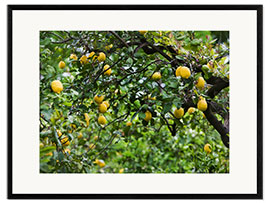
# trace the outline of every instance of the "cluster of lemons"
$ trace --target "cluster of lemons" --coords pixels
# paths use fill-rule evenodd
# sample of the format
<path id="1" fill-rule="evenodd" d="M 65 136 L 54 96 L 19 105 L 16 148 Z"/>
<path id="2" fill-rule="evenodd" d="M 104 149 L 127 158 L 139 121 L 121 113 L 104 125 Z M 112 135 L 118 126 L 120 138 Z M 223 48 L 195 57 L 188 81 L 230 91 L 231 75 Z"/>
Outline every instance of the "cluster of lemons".
<path id="1" fill-rule="evenodd" d="M 81 64 L 86 64 L 90 62 L 90 60 L 94 61 L 99 60 L 97 61 L 102 62 L 106 60 L 106 55 L 102 52 L 95 56 L 95 52 L 91 52 L 88 56 L 85 55 L 81 56 L 80 61 Z M 99 112 L 103 114 L 106 112 L 110 105 L 108 101 L 103 101 L 105 96 L 101 95 L 96 95 L 93 100 L 98 104 L 98 108 Z M 180 77 L 186 79 L 187 79 L 191 76 L 191 72 L 189 68 L 184 66 L 179 66 L 175 72 L 176 77 Z M 60 80 L 55 80 L 51 83 L 51 87 L 54 92 L 59 94 L 64 89 L 62 84 Z M 197 108 L 202 111 L 206 111 L 208 106 L 206 100 L 201 96 L 197 104 Z M 183 117 L 185 113 L 183 108 L 179 108 L 174 110 L 174 116 L 179 119 L 179 118 Z M 205 85 L 205 81 L 203 77 L 199 77 L 196 83 L 196 87 L 199 89 L 203 89 Z M 112 72 L 110 67 L 107 63 L 103 68 L 104 75 L 110 76 Z M 151 79 L 156 81 L 160 80 L 162 76 L 160 72 L 155 72 L 151 77 Z M 145 113 L 144 121 L 149 122 L 152 118 L 152 114 L 148 109 Z M 100 115 L 98 118 L 98 123 L 101 125 L 105 125 L 107 121 L 104 115 Z M 68 137 L 65 137 L 61 139 L 62 146 L 68 146 L 69 142 Z M 60 61 L 58 65 L 59 69 L 64 69 L 66 65 L 64 61 Z M 207 153 L 211 153 L 211 146 L 207 143 L 204 148 Z M 105 163 L 96 159 L 96 163 L 101 167 L 105 167 Z M 87 126 L 89 126 L 89 121 L 90 119 L 87 113 L 84 114 Z M 69 59 L 77 61 L 78 57 L 74 54 L 71 54 Z M 195 112 L 195 108 L 191 106 L 188 110 L 188 113 L 191 114 Z M 112 44 L 105 47 L 107 51 L 114 46 Z M 143 35 L 147 33 L 147 31 L 138 31 Z M 128 121 L 126 124 L 127 126 L 131 126 L 132 122 Z M 152 99 L 152 97 L 148 98 Z M 83 135 L 79 135 L 79 137 Z"/>
<path id="2" fill-rule="evenodd" d="M 186 79 L 187 79 L 191 76 L 191 72 L 189 68 L 188 67 L 180 66 L 176 69 L 175 73 L 176 77 L 180 77 Z M 197 104 L 197 108 L 202 111 L 206 111 L 207 109 L 207 103 L 205 99 L 201 96 Z M 196 86 L 199 89 L 203 89 L 205 85 L 205 81 L 203 77 L 199 77 L 197 81 Z M 180 109 L 175 109 L 174 114 L 175 117 L 177 118 L 181 118 L 184 114 L 184 109 L 182 108 L 178 108 Z M 161 77 L 162 77 L 160 72 L 156 72 L 150 77 L 153 78 L 151 79 L 156 81 L 161 79 Z M 145 119 L 148 123 L 149 120 L 151 120 L 152 116 L 151 112 L 147 111 L 145 113 Z M 195 108 L 194 107 L 190 107 L 188 110 L 188 111 L 190 114 L 194 112 L 195 110 Z"/>
<path id="3" fill-rule="evenodd" d="M 62 145 L 62 146 L 66 146 L 70 145 L 70 142 L 68 137 L 61 134 L 63 133 L 59 130 L 56 130 L 59 138 Z"/>
<path id="4" fill-rule="evenodd" d="M 91 52 L 88 56 L 84 55 L 82 55 L 80 59 L 80 63 L 84 65 L 88 63 L 92 60 L 94 63 L 97 59 L 99 61 L 97 62 L 102 62 L 106 60 L 106 56 L 105 53 L 101 52 L 97 55 L 95 55 L 95 52 Z M 59 94 L 62 90 L 63 92 L 63 85 L 60 80 L 55 80 L 51 82 L 51 88 L 53 91 L 54 92 Z M 110 76 L 112 71 L 109 65 L 107 64 L 106 64 L 103 69 L 105 71 L 104 74 Z M 64 61 L 60 61 L 58 65 L 58 67 L 61 69 L 63 69 L 67 66 L 66 65 Z M 77 55 L 75 54 L 71 54 L 69 58 L 71 59 L 69 60 L 77 61 L 78 59 Z M 113 46 L 109 46 L 110 48 Z"/>
<path id="5" fill-rule="evenodd" d="M 106 112 L 110 105 L 108 101 L 102 101 L 104 100 L 104 96 L 102 95 L 95 95 L 94 100 L 98 105 L 98 109 L 100 113 L 104 114 Z M 107 121 L 104 115 L 99 115 L 98 119 L 98 123 L 101 125 L 105 125 Z"/>

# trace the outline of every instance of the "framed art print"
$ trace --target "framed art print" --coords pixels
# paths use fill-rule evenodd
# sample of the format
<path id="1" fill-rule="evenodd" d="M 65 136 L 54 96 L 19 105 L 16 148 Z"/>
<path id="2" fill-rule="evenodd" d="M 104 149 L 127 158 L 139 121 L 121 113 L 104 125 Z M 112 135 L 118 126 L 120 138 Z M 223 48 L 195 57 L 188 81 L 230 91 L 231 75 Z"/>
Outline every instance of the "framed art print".
<path id="1" fill-rule="evenodd" d="M 262 5 L 8 5 L 8 198 L 13 199 L 259 199 L 263 198 L 262 142 Z"/>

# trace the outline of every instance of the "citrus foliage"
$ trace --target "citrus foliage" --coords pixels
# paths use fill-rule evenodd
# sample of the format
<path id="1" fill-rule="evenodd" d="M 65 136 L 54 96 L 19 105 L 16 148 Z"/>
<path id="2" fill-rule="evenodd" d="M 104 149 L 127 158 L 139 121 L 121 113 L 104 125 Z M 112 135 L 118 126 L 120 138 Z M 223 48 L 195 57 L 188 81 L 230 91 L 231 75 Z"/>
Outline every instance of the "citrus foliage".
<path id="1" fill-rule="evenodd" d="M 193 31 L 82 31 L 41 31 L 40 36 L 40 172 L 45 173 L 224 173 L 229 172 L 228 124 L 229 120 L 229 42 L 227 32 Z M 217 38 L 221 32 L 223 39 Z"/>

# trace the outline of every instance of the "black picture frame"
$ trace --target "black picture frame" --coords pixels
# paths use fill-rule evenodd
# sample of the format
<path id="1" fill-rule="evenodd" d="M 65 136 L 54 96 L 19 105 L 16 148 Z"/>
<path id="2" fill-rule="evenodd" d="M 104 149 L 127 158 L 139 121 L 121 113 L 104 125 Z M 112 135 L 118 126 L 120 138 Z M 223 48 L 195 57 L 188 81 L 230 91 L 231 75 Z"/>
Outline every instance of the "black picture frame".
<path id="1" fill-rule="evenodd" d="M 8 41 L 7 45 L 8 57 L 8 101 L 7 99 L 8 107 L 8 135 L 8 180 L 7 184 L 8 190 L 7 199 L 262 199 L 263 197 L 263 6 L 261 5 L 7 5 L 8 21 Z M 12 139 L 13 141 L 12 134 L 13 127 L 12 120 L 12 112 L 13 114 L 12 104 L 13 100 L 12 95 L 12 79 L 12 47 L 13 43 L 12 38 L 12 16 L 14 10 L 253 10 L 257 12 L 257 193 L 255 194 L 14 194 L 12 189 L 13 187 L 13 179 L 12 172 L 13 168 L 12 159 Z"/>

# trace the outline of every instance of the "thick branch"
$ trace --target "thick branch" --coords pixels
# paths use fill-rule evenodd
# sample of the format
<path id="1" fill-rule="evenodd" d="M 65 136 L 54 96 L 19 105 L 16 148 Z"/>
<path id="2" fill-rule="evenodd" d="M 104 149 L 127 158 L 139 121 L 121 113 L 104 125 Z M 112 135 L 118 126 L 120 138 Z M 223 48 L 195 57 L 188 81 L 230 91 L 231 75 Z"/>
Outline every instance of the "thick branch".
<path id="1" fill-rule="evenodd" d="M 226 147 L 229 147 L 229 129 L 219 121 L 217 119 L 214 115 L 212 111 L 212 107 L 210 102 L 206 111 L 204 113 L 207 119 L 214 128 L 218 131 L 221 136 L 221 138 L 223 142 Z"/>

